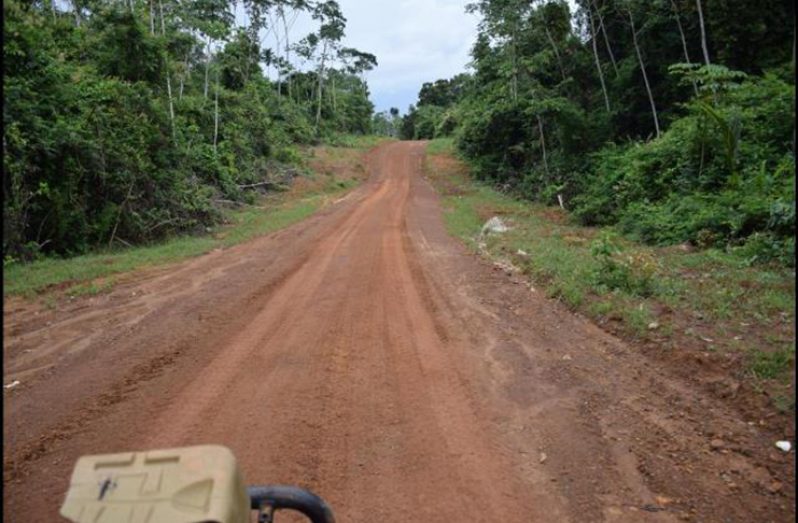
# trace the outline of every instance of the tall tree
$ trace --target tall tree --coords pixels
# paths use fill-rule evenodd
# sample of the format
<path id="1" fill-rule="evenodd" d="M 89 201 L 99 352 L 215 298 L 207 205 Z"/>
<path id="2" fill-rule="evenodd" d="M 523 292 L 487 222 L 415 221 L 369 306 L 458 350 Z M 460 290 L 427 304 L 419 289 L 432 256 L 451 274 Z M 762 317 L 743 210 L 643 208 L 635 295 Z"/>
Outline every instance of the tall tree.
<path id="1" fill-rule="evenodd" d="M 661 133 L 658 114 L 655 102 L 653 96 L 640 46 L 638 39 L 638 32 L 636 28 L 631 1 L 625 6 L 629 20 L 635 51 L 643 78 L 646 91 L 651 109 L 655 129 L 656 137 L 659 138 Z"/>
<path id="2" fill-rule="evenodd" d="M 170 122 L 172 133 L 172 137 L 176 142 L 177 136 L 176 138 L 175 116 L 173 99 L 172 95 L 171 76 L 168 56 L 165 50 L 163 56 L 163 57 L 167 91 Z M 159 0 L 159 6 L 161 26 L 161 31 L 162 37 L 166 38 L 166 30 L 163 4 L 163 0 Z"/>
<path id="3" fill-rule="evenodd" d="M 674 16 L 678 29 L 685 59 L 685 63 L 691 64 L 687 43 L 684 31 L 681 23 L 679 11 L 675 0 L 670 0 L 670 1 Z M 697 85 L 695 81 L 691 81 L 694 93 L 697 97 L 699 93 Z"/>
<path id="4" fill-rule="evenodd" d="M 597 35 L 591 6 L 587 6 L 587 14 L 590 26 L 590 36 L 592 47 L 596 68 L 598 73 L 607 112 L 611 111 L 608 93 L 604 79 L 604 76 L 597 49 Z"/>
<path id="5" fill-rule="evenodd" d="M 333 0 L 326 0 L 314 6 L 312 17 L 320 22 L 320 27 L 318 31 L 318 41 L 321 47 L 317 72 L 317 106 L 315 118 L 315 126 L 318 134 L 320 128 L 323 94 L 325 67 L 329 59 L 337 50 L 344 35 L 345 19 L 337 1 Z"/>
<path id="6" fill-rule="evenodd" d="M 706 66 L 711 64 L 708 46 L 707 41 L 706 31 L 701 0 L 696 0 L 696 5 L 699 17 L 699 21 L 701 38 L 702 48 L 705 64 Z"/>
<path id="7" fill-rule="evenodd" d="M 616 60 L 610 42 L 604 22 L 604 20 L 601 9 L 595 1 L 591 0 L 591 5 L 595 10 L 595 12 L 599 20 L 599 31 L 603 34 L 606 48 L 616 75 L 616 77 L 619 73 Z"/>

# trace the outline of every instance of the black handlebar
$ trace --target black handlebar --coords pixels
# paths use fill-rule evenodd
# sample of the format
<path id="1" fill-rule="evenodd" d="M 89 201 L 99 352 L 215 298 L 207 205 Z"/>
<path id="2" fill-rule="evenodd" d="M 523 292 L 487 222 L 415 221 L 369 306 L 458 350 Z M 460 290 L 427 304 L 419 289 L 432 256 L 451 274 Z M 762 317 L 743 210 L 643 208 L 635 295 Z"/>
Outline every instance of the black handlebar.
<path id="1" fill-rule="evenodd" d="M 263 510 L 269 508 L 276 510 L 283 509 L 289 509 L 297 511 L 308 517 L 312 523 L 335 523 L 334 514 L 324 500 L 310 491 L 296 487 L 279 485 L 272 485 L 268 486 L 258 486 L 248 487 L 248 494 L 251 499 L 251 510 Z"/>

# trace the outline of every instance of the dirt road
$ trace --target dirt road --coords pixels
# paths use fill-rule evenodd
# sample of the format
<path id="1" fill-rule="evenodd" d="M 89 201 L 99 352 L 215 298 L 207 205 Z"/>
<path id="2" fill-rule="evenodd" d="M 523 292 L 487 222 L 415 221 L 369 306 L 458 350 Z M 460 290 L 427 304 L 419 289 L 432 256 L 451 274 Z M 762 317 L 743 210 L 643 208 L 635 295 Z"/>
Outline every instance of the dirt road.
<path id="1" fill-rule="evenodd" d="M 765 450 L 757 420 L 746 420 L 636 354 L 633 350 L 487 262 L 477 258 L 444 232 L 438 198 L 422 177 L 423 143 L 394 143 L 369 153 L 370 180 L 350 195 L 307 220 L 278 233 L 173 267 L 139 274 L 102 296 L 81 299 L 52 312 L 18 301 L 6 302 L 4 383 L 18 378 L 23 384 L 4 393 L 4 521 L 43 521 L 56 515 L 74 459 L 81 454 L 214 442 L 229 446 L 236 453 L 249 483 L 293 483 L 308 487 L 329 500 L 340 522 L 447 521 L 543 522 L 554 521 L 793 521 L 794 455 Z"/>

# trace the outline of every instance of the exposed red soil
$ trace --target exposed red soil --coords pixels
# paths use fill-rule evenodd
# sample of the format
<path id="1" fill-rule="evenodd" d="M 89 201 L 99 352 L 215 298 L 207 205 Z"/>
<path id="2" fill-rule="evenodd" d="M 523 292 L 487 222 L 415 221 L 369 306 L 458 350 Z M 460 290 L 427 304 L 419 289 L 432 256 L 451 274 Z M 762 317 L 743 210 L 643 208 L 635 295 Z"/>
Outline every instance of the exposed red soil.
<path id="1" fill-rule="evenodd" d="M 757 424 L 741 418 L 737 411 L 592 324 L 528 288 L 521 280 L 476 257 L 444 232 L 437 195 L 420 175 L 424 146 L 418 143 L 397 143 L 377 148 L 366 159 L 370 180 L 350 195 L 307 220 L 272 235 L 170 267 L 138 273 L 104 295 L 80 298 L 49 311 L 18 300 L 6 301 L 4 315 L 4 384 L 19 378 L 20 386 L 4 392 L 4 521 L 43 521 L 55 518 L 75 459 L 81 454 L 207 443 L 226 444 L 236 453 L 248 483 L 292 483 L 311 488 L 330 502 L 339 521 L 672 521 L 735 522 L 794 521 L 794 453 L 781 454 Z"/>

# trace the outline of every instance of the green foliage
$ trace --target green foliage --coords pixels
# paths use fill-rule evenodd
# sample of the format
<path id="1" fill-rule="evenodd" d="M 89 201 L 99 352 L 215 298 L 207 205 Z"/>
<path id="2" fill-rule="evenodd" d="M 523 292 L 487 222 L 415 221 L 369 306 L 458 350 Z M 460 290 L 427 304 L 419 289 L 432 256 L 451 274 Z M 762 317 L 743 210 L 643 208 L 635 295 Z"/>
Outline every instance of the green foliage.
<path id="1" fill-rule="evenodd" d="M 460 74 L 449 80 L 441 79 L 433 83 L 428 82 L 423 85 L 419 93 L 418 106 L 410 106 L 408 114 L 403 118 L 400 128 L 400 136 L 404 139 L 429 139 L 452 136 L 459 124 L 459 114 L 455 106 L 463 97 L 471 79 L 467 74 Z"/>
<path id="2" fill-rule="evenodd" d="M 795 261 L 795 241 L 794 237 L 782 238 L 781 239 L 771 234 L 758 232 L 753 234 L 746 239 L 744 244 L 734 249 L 735 253 L 745 258 L 748 264 L 776 262 L 789 266 L 794 267 Z"/>
<path id="3" fill-rule="evenodd" d="M 219 221 L 218 199 L 248 201 L 252 195 L 240 187 L 272 179 L 285 169 L 280 165 L 301 162 L 291 144 L 307 143 L 342 132 L 364 134 L 370 131 L 372 108 L 366 84 L 359 75 L 377 64 L 374 56 L 348 47 L 338 56 L 325 55 L 326 66 L 275 84 L 264 77 L 260 63 L 275 61 L 275 52 L 261 48 L 257 34 L 269 9 L 278 9 L 278 3 L 246 2 L 251 25 L 233 30 L 233 5 L 225 0 L 201 0 L 181 3 L 165 0 L 153 12 L 146 2 L 93 2 L 89 8 L 73 13 L 74 4 L 31 3 L 14 0 L 4 3 L 4 165 L 4 258 L 30 261 L 42 255 L 74 256 L 98 248 L 152 242 L 174 234 L 201 230 Z M 335 1 L 297 3 L 296 9 L 309 9 L 320 25 L 314 41 L 337 42 L 343 35 L 343 16 Z M 316 48 L 308 49 L 315 61 L 322 59 Z"/>
<path id="4" fill-rule="evenodd" d="M 711 248 L 704 250 L 646 246 L 622 237 L 612 228 L 584 227 L 564 219 L 565 213 L 558 209 L 519 199 L 468 178 L 463 168 L 451 161 L 439 162 L 434 154 L 453 154 L 446 141 L 437 140 L 429 143 L 426 176 L 442 194 L 445 222 L 450 231 L 472 246 L 485 219 L 487 209 L 513 222 L 513 229 L 505 234 L 492 236 L 481 246 L 480 253 L 515 265 L 527 276 L 533 292 L 553 297 L 591 318 L 615 334 L 653 342 L 652 346 L 664 349 L 690 350 L 701 339 L 700 350 L 712 350 L 729 357 L 731 375 L 750 375 L 752 385 L 767 392 L 778 409 L 794 409 L 794 400 L 789 397 L 789 378 L 794 372 L 794 344 L 788 343 L 795 315 L 795 273 L 787 267 L 750 263 L 739 253 Z"/>
<path id="5" fill-rule="evenodd" d="M 605 147 L 593 156 L 593 169 L 583 183 L 581 193 L 574 199 L 575 215 L 587 224 L 618 224 L 622 230 L 646 242 L 658 244 L 689 242 L 702 247 L 743 244 L 748 236 L 757 233 L 768 239 L 772 249 L 781 249 L 780 254 L 763 254 L 758 260 L 778 260 L 791 265 L 794 224 L 794 155 L 784 150 L 789 147 L 792 127 L 784 108 L 789 107 L 794 88 L 772 75 L 756 81 L 748 81 L 713 107 L 702 101 L 696 102 L 695 112 L 675 121 L 661 138 L 647 143 Z"/>
<path id="6" fill-rule="evenodd" d="M 3 288 L 4 295 L 30 295 L 44 291 L 49 287 L 72 281 L 74 292 L 92 294 L 103 290 L 93 280 L 137 269 L 181 260 L 206 253 L 217 248 L 228 247 L 286 227 L 309 216 L 323 205 L 325 196 L 338 194 L 342 188 L 332 186 L 315 195 L 296 200 L 288 200 L 269 206 L 266 210 L 250 207 L 230 213 L 227 224 L 219 226 L 213 232 L 222 232 L 219 236 L 203 235 L 189 235 L 167 239 L 153 244 L 121 250 L 94 252 L 65 259 L 50 257 L 24 264 L 8 260 L 4 265 Z"/>
<path id="7" fill-rule="evenodd" d="M 793 347 L 772 351 L 763 351 L 759 350 L 752 353 L 750 360 L 750 369 L 754 376 L 760 379 L 773 379 L 785 376 L 793 363 L 795 356 Z"/>
<path id="8" fill-rule="evenodd" d="M 599 289 L 604 288 L 611 291 L 620 290 L 632 295 L 644 297 L 651 296 L 654 292 L 655 277 L 657 272 L 657 260 L 648 253 L 641 251 L 629 254 L 625 254 L 620 246 L 613 239 L 611 235 L 606 234 L 593 242 L 591 246 L 591 254 L 599 264 L 594 276 L 595 284 Z"/>
<path id="9" fill-rule="evenodd" d="M 552 204 L 562 202 L 583 225 L 618 225 L 622 232 L 655 245 L 689 242 L 699 246 L 735 249 L 752 260 L 793 264 L 794 204 L 794 66 L 789 62 L 793 30 L 791 3 L 770 2 L 756 9 L 735 0 L 735 16 L 722 9 L 705 9 L 709 52 L 721 59 L 715 63 L 690 62 L 704 56 L 695 1 L 644 2 L 576 0 L 576 12 L 563 0 L 530 3 L 517 0 L 477 0 L 466 7 L 482 17 L 472 55 L 472 74 L 423 84 L 417 104 L 404 119 L 402 136 L 409 139 L 452 135 L 477 177 L 531 200 Z M 652 112 L 656 112 L 661 130 L 655 132 Z M 747 49 L 737 49 L 735 41 L 749 43 Z"/>

